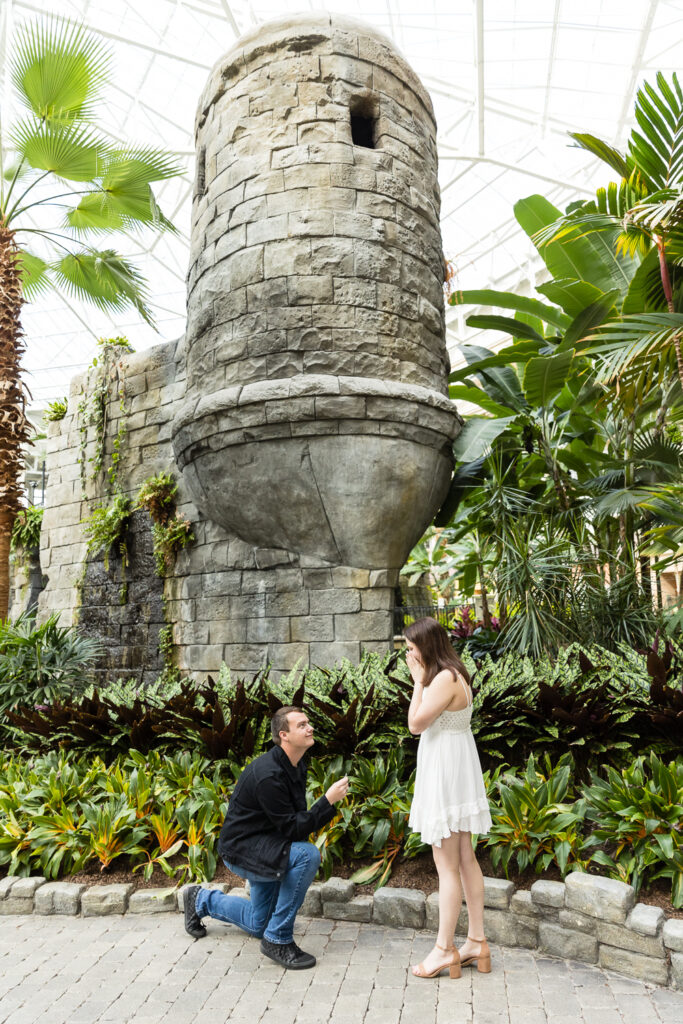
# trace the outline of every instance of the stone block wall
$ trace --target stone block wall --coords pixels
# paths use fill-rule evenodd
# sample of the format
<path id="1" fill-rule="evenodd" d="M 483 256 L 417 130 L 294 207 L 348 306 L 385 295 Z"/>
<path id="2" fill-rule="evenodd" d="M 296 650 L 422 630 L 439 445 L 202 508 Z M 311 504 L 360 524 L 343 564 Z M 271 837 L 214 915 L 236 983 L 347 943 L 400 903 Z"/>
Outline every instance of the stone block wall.
<path id="1" fill-rule="evenodd" d="M 61 624 L 76 625 L 101 638 L 107 649 L 102 669 L 108 677 L 150 679 L 162 671 L 157 638 L 163 621 L 172 625 L 177 667 L 198 677 L 217 672 L 224 660 L 234 672 L 254 673 L 269 662 L 277 674 L 300 665 L 331 664 L 343 657 L 358 660 L 362 648 L 382 652 L 389 650 L 396 572 L 326 564 L 282 549 L 252 547 L 209 520 L 196 508 L 176 467 L 169 434 L 173 411 L 184 390 L 184 379 L 176 367 L 174 343 L 168 343 L 139 354 L 124 354 L 121 359 L 126 430 L 118 476 L 118 488 L 134 499 L 146 478 L 162 471 L 174 473 L 179 483 L 178 513 L 192 523 L 196 541 L 179 553 L 172 574 L 162 582 L 154 574 L 151 556 L 151 530 L 147 513 L 134 513 L 127 541 L 131 561 L 126 571 L 128 598 L 120 604 L 121 564 L 113 550 L 107 572 L 100 556 L 87 564 L 83 521 L 97 503 L 109 501 L 104 473 L 95 482 L 87 478 L 95 446 L 92 427 L 88 429 L 85 451 L 86 482 L 83 486 L 80 462 L 82 435 L 78 405 L 93 386 L 93 374 L 80 375 L 72 380 L 67 417 L 49 426 L 47 448 L 48 483 L 41 541 L 41 563 L 47 582 L 39 601 L 40 617 L 59 611 Z M 108 404 L 105 460 L 108 464 L 122 413 L 115 393 Z"/>
<path id="2" fill-rule="evenodd" d="M 178 667 L 200 674 L 217 671 L 222 661 L 238 672 L 254 672 L 269 662 L 276 671 L 360 656 L 361 649 L 388 651 L 398 571 L 443 502 L 453 469 L 452 442 L 463 424 L 449 397 L 434 113 L 427 91 L 391 41 L 362 22 L 316 12 L 257 26 L 214 66 L 200 101 L 196 126 L 197 180 L 193 202 L 186 333 L 179 343 L 121 357 L 123 415 L 116 392 L 106 412 L 110 451 L 124 415 L 126 429 L 117 488 L 133 498 L 146 478 L 163 470 L 181 475 L 178 513 L 193 524 L 196 542 L 182 551 L 163 587 L 163 614 L 172 627 Z M 90 564 L 82 587 L 85 550 L 82 521 L 107 494 L 106 473 L 86 481 L 93 445 L 77 407 L 94 381 L 77 377 L 72 388 L 68 417 L 51 428 L 42 564 L 49 581 L 41 599 L 41 614 L 54 610 L 103 636 L 111 673 L 153 672 L 143 654 L 158 640 L 160 600 L 140 519 L 133 519 L 128 609 L 112 606 L 113 583 L 104 569 Z"/>

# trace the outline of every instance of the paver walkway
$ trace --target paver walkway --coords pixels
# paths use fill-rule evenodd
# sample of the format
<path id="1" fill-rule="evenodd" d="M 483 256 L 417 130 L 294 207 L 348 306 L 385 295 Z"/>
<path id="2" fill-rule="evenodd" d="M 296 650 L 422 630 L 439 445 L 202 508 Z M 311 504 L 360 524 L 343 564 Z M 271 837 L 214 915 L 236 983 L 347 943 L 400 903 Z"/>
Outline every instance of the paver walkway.
<path id="1" fill-rule="evenodd" d="M 41 1020 L 53 1024 L 95 1024 L 101 1022 L 148 1024 L 224 1024 L 443 1024 L 642 1024 L 682 1024 L 683 994 L 658 989 L 582 964 L 565 962 L 518 950 L 493 947 L 493 973 L 484 976 L 466 968 L 461 979 L 451 981 L 446 973 L 439 982 L 414 979 L 406 968 L 426 952 L 432 941 L 427 933 L 321 920 L 300 920 L 297 941 L 320 958 L 313 971 L 285 972 L 259 954 L 257 942 L 231 927 L 211 921 L 207 938 L 195 942 L 184 933 L 181 915 L 129 916 L 82 919 L 34 916 L 0 918 L 0 1024 L 29 1024 Z"/>

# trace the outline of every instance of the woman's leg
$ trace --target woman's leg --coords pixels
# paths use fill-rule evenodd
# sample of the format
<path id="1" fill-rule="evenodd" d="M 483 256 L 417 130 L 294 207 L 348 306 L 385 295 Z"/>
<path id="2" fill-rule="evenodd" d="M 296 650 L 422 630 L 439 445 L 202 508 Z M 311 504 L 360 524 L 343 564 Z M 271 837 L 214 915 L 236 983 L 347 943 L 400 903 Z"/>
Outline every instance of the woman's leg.
<path id="1" fill-rule="evenodd" d="M 484 924 L 484 884 L 483 875 L 476 858 L 476 854 L 472 847 L 471 833 L 467 832 L 458 833 L 459 841 L 459 853 L 460 873 L 469 917 L 468 935 L 477 940 L 485 939 Z M 461 958 L 479 952 L 480 942 L 473 942 L 468 939 L 460 949 Z"/>
<path id="2" fill-rule="evenodd" d="M 441 847 L 432 846 L 433 856 L 439 879 L 439 927 L 436 940 L 437 944 L 423 961 L 424 967 L 427 973 L 435 969 L 441 964 L 445 965 L 451 962 L 452 954 L 443 950 L 452 948 L 455 930 L 462 902 L 462 890 L 459 867 L 459 833 L 452 833 L 447 839 L 442 840 Z"/>

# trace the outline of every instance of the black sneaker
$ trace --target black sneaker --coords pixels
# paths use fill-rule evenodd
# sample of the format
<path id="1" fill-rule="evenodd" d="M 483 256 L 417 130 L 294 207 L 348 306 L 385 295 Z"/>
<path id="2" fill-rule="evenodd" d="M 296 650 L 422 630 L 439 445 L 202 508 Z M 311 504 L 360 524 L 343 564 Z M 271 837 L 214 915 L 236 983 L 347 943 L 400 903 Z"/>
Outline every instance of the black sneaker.
<path id="1" fill-rule="evenodd" d="M 293 942 L 283 944 L 275 943 L 263 938 L 260 944 L 261 952 L 285 969 L 302 970 L 312 968 L 316 963 L 316 957 L 303 951 Z"/>
<path id="2" fill-rule="evenodd" d="M 184 891 L 184 924 L 186 932 L 194 938 L 197 939 L 207 936 L 207 931 L 196 912 L 196 900 L 200 889 L 200 885 L 188 885 Z"/>

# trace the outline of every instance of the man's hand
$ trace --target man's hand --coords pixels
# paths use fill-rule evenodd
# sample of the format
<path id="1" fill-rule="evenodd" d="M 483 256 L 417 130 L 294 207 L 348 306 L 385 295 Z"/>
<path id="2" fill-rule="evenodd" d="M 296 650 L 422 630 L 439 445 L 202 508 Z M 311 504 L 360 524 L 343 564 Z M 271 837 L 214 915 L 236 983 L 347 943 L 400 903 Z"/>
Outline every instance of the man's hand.
<path id="1" fill-rule="evenodd" d="M 348 777 L 345 776 L 333 783 L 327 791 L 325 795 L 330 804 L 334 804 L 342 800 L 346 797 L 348 791 L 349 783 Z"/>

